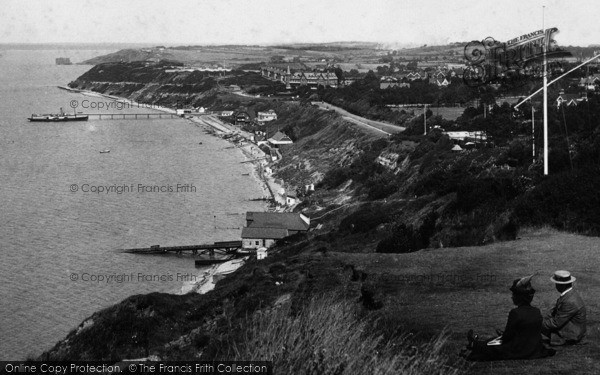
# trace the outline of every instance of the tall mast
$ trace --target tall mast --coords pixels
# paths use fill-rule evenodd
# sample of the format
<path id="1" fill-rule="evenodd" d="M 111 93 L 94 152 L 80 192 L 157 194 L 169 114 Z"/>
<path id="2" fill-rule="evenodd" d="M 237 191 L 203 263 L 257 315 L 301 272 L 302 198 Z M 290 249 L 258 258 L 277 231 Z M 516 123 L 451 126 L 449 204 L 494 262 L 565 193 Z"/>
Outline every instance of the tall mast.
<path id="1" fill-rule="evenodd" d="M 544 175 L 548 175 L 549 171 L 548 164 L 548 122 L 547 115 L 548 117 L 547 108 L 547 52 L 548 36 L 546 35 L 545 22 L 545 6 L 543 6 L 543 42 L 542 46 L 543 50 L 543 116 L 544 120 L 543 127 L 544 153 L 543 157 L 544 161 Z"/>

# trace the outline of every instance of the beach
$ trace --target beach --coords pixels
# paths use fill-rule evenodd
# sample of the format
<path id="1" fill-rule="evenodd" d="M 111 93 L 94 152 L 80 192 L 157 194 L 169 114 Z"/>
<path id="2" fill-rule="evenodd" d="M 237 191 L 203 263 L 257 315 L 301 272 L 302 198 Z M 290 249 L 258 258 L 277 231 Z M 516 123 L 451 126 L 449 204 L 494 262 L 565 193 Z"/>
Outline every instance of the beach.
<path id="1" fill-rule="evenodd" d="M 218 136 L 227 135 L 236 134 L 247 140 L 241 143 L 233 142 L 229 141 L 241 151 L 248 161 L 252 160 L 254 166 L 253 175 L 263 187 L 266 197 L 268 194 L 275 203 L 281 206 L 286 206 L 286 200 L 284 194 L 284 187 L 276 182 L 273 176 L 264 172 L 264 168 L 268 165 L 267 156 L 258 146 L 250 141 L 251 134 L 222 121 L 215 115 L 204 115 L 200 116 L 186 116 L 185 119 L 212 131 Z M 94 97 L 105 98 L 140 108 L 146 108 L 172 114 L 176 113 L 176 110 L 167 107 L 144 104 L 125 98 L 95 92 L 87 90 L 74 89 L 64 86 L 58 86 L 58 88 L 68 91 Z"/>
<path id="2" fill-rule="evenodd" d="M 236 148 L 242 152 L 248 161 L 252 161 L 254 165 L 254 176 L 263 185 L 263 189 L 279 206 L 286 206 L 286 200 L 283 194 L 284 190 L 283 186 L 277 183 L 272 175 L 264 172 L 265 167 L 269 164 L 267 160 L 267 155 L 255 144 L 250 141 L 250 134 L 223 122 L 214 115 L 205 115 L 197 117 L 189 117 L 188 119 L 198 125 L 215 130 L 219 134 L 237 134 L 247 140 L 243 142 L 232 142 Z"/>
<path id="3" fill-rule="evenodd" d="M 181 289 L 181 294 L 193 293 L 204 294 L 214 289 L 219 280 L 226 275 L 234 272 L 244 264 L 248 257 L 233 259 L 223 263 L 213 265 L 209 269 L 198 275 L 196 279 L 185 283 L 184 284 Z"/>
<path id="4" fill-rule="evenodd" d="M 262 188 L 264 195 L 258 199 L 271 199 L 276 203 L 278 211 L 282 211 L 286 205 L 285 192 L 283 186 L 275 182 L 275 178 L 271 174 L 265 173 L 265 168 L 269 163 L 267 156 L 258 146 L 250 141 L 251 134 L 222 121 L 215 115 L 203 115 L 199 116 L 186 116 L 182 119 L 187 120 L 217 137 L 228 141 L 245 156 L 245 162 L 252 163 L 252 176 Z M 247 257 L 232 260 L 211 266 L 208 270 L 204 270 L 197 274 L 195 278 L 183 284 L 179 294 L 194 293 L 203 294 L 209 292 L 223 276 L 233 272 L 244 264 Z M 67 87 L 59 86 L 61 89 L 93 97 L 104 98 L 134 106 L 160 111 L 171 114 L 176 113 L 175 109 L 159 106 L 151 106 L 124 98 L 99 93 L 87 90 L 72 89 Z M 245 140 L 240 141 L 234 137 L 228 138 L 222 137 L 226 135 L 237 135 Z"/>

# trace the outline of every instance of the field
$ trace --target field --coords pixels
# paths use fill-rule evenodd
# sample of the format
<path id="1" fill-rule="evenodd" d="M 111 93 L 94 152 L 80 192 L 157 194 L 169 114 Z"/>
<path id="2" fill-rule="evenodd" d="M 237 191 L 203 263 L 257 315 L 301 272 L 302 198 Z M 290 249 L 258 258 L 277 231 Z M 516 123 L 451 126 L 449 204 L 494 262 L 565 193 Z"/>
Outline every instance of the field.
<path id="1" fill-rule="evenodd" d="M 600 259 L 597 253 L 600 248 L 600 239 L 558 232 L 548 229 L 526 231 L 517 241 L 497 243 L 482 247 L 445 248 L 406 254 L 335 254 L 345 261 L 354 264 L 367 274 L 366 285 L 377 291 L 378 298 L 384 300 L 384 307 L 380 310 L 381 322 L 391 330 L 401 327 L 425 338 L 434 337 L 446 328 L 451 335 L 445 351 L 454 356 L 466 343 L 465 334 L 471 328 L 482 336 L 493 336 L 496 328 L 504 329 L 509 310 L 513 308 L 509 287 L 514 279 L 539 271 L 539 275 L 533 278 L 533 285 L 537 292 L 532 303 L 544 313 L 553 307 L 558 295 L 549 279 L 556 269 L 568 269 L 577 279 L 576 287 L 586 303 L 588 311 L 588 335 L 582 344 L 573 347 L 559 348 L 556 357 L 525 361 L 505 361 L 473 364 L 466 372 L 470 374 L 585 374 L 600 373 L 600 333 L 597 312 L 600 308 Z"/>

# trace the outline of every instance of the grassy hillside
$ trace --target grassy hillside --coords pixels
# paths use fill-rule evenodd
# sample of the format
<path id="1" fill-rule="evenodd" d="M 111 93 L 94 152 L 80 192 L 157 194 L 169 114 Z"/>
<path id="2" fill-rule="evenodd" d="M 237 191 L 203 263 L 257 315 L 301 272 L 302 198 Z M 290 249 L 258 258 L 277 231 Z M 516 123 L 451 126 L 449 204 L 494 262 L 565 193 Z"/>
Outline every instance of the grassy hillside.
<path id="1" fill-rule="evenodd" d="M 600 259 L 598 255 L 600 239 L 558 232 L 551 229 L 525 230 L 516 241 L 492 244 L 487 246 L 438 249 L 398 255 L 380 254 L 352 254 L 340 253 L 330 256 L 354 264 L 368 275 L 365 283 L 384 304 L 379 313 L 385 317 L 384 324 L 390 327 L 405 327 L 418 334 L 427 337 L 433 336 L 445 328 L 452 332 L 446 349 L 448 353 L 456 353 L 465 343 L 465 333 L 471 328 L 483 336 L 494 336 L 496 328 L 503 329 L 512 304 L 508 288 L 515 278 L 539 271 L 539 275 L 533 279 L 533 286 L 537 291 L 532 304 L 545 312 L 551 309 L 559 296 L 549 278 L 556 269 L 569 269 L 577 278 L 576 286 L 586 303 L 588 310 L 588 335 L 585 343 L 574 347 L 559 348 L 556 356 L 552 358 L 527 361 L 506 361 L 476 364 L 467 372 L 474 374 L 588 374 L 600 372 L 600 322 L 596 313 L 600 308 Z"/>
<path id="2" fill-rule="evenodd" d="M 98 359 L 117 360 L 155 355 L 162 359 L 256 358 L 261 355 L 273 360 L 282 373 L 310 370 L 320 373 L 363 373 L 366 365 L 380 369 L 382 374 L 399 373 L 399 369 L 414 368 L 409 373 L 453 373 L 457 371 L 474 374 L 587 374 L 600 372 L 600 332 L 596 312 L 600 307 L 600 261 L 596 254 L 600 240 L 546 229 L 525 231 L 518 240 L 480 247 L 446 248 L 406 254 L 367 254 L 329 251 L 329 244 L 316 238 L 296 244 L 280 247 L 265 260 L 250 262 L 234 274 L 221 281 L 215 290 L 203 296 L 193 294 L 182 296 L 158 294 L 131 297 L 121 303 L 95 314 L 43 356 L 52 359 Z M 507 361 L 469 365 L 456 355 L 465 343 L 465 332 L 472 328 L 482 335 L 493 334 L 495 328 L 503 328 L 512 305 L 508 289 L 513 279 L 539 270 L 540 274 L 532 281 L 537 291 L 533 304 L 544 311 L 552 307 L 558 296 L 549 278 L 556 268 L 569 269 L 578 278 L 577 287 L 589 307 L 588 335 L 584 343 L 575 347 L 559 348 L 556 357 L 529 361 Z"/>
<path id="3" fill-rule="evenodd" d="M 407 131 L 387 139 L 370 136 L 334 112 L 319 110 L 307 100 L 280 102 L 272 98 L 240 96 L 219 88 L 213 77 L 189 75 L 166 76 L 157 68 L 155 78 L 143 67 L 125 70 L 116 64 L 109 69 L 97 68 L 75 83 L 104 92 L 133 85 L 127 96 L 152 103 L 155 97 L 172 101 L 179 97 L 197 105 L 233 109 L 246 108 L 251 112 L 274 108 L 279 119 L 256 127 L 266 132 L 285 131 L 295 143 L 281 148 L 283 159 L 272 166 L 276 176 L 295 187 L 316 182 L 317 191 L 301 196 L 302 205 L 297 208 L 310 216 L 319 229 L 279 244 L 264 261 L 253 260 L 206 295 L 173 296 L 160 294 L 134 296 L 91 317 L 47 354 L 53 359 L 123 359 L 156 355 L 164 359 L 196 358 L 207 359 L 251 356 L 253 339 L 265 343 L 263 353 L 289 372 L 363 373 L 358 362 L 367 363 L 385 373 L 397 373 L 414 362 L 417 373 L 452 373 L 459 369 L 476 373 L 587 373 L 587 366 L 598 372 L 599 332 L 595 314 L 600 294 L 598 238 L 578 236 L 547 229 L 531 231 L 523 228 L 551 226 L 588 235 L 599 235 L 600 137 L 600 98 L 591 96 L 588 105 L 550 113 L 552 175 L 544 178 L 539 161 L 531 164 L 529 138 L 530 127 L 507 106 L 495 107 L 485 118 L 472 107 L 453 123 L 434 116 L 428 121 L 450 130 L 487 130 L 491 143 L 465 152 L 452 152 L 453 142 L 438 129 L 421 136 L 423 117 L 406 116 Z M 533 282 L 539 292 L 533 302 L 545 310 L 558 298 L 547 278 L 558 268 L 568 269 L 578 277 L 578 285 L 589 306 L 590 329 L 587 344 L 562 350 L 554 358 L 527 362 L 500 362 L 467 368 L 456 356 L 468 328 L 490 334 L 504 325 L 511 306 L 508 288 L 514 278 L 540 270 L 541 276 Z M 357 351 L 341 352 L 338 343 L 347 341 L 349 349 L 363 341 L 374 356 L 356 362 Z M 303 324 L 311 326 L 292 343 L 304 350 L 293 350 L 278 332 L 296 333 Z M 340 320 L 357 331 L 340 329 L 339 336 L 320 328 L 330 326 L 332 321 Z M 379 156 L 397 154 L 397 167 L 387 168 L 377 162 Z M 260 77 L 249 77 L 240 72 L 239 81 L 254 87 Z M 569 144 L 560 131 L 568 120 Z M 193 85 L 207 85 L 213 88 L 202 91 Z M 357 103 L 371 109 L 373 103 Z M 278 343 L 287 350 L 266 343 Z M 238 82 L 234 76 L 227 83 Z"/>

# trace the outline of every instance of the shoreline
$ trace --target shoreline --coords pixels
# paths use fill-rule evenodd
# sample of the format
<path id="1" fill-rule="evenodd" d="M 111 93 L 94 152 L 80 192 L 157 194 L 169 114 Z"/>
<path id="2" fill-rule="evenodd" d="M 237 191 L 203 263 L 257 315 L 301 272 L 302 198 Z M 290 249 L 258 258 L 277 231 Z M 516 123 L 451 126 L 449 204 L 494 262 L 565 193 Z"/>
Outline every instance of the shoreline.
<path id="1" fill-rule="evenodd" d="M 250 141 L 249 135 L 239 129 L 232 129 L 213 115 L 205 115 L 197 116 L 181 117 L 198 127 L 207 130 L 209 134 L 222 139 L 233 145 L 233 148 L 238 149 L 245 160 L 240 163 L 252 163 L 251 173 L 255 181 L 261 188 L 266 195 L 262 197 L 266 200 L 268 195 L 277 206 L 285 207 L 286 203 L 285 197 L 279 193 L 284 187 L 276 183 L 272 175 L 268 176 L 263 172 L 268 163 L 266 159 L 267 155 L 255 144 Z M 197 274 L 197 280 L 183 284 L 177 294 L 197 293 L 204 294 L 214 289 L 220 277 L 234 272 L 245 263 L 248 257 L 234 259 L 220 264 L 213 265 Z M 74 89 L 64 86 L 56 86 L 60 89 L 75 93 L 93 97 L 104 98 L 133 105 L 138 107 L 172 114 L 177 112 L 169 107 L 151 106 L 125 98 L 95 92 L 88 90 Z M 239 144 L 231 139 L 225 139 L 221 135 L 227 135 L 238 134 L 246 140 Z M 265 211 L 269 211 L 269 205 L 266 205 Z"/>
<path id="2" fill-rule="evenodd" d="M 226 124 L 211 115 L 207 115 L 199 117 L 189 117 L 187 119 L 196 124 L 210 129 L 215 131 L 219 134 L 239 134 L 246 139 L 241 145 L 233 141 L 229 141 L 235 148 L 239 149 L 246 159 L 243 163 L 252 163 L 254 167 L 252 172 L 254 177 L 257 181 L 263 187 L 263 191 L 268 194 L 275 203 L 283 207 L 287 204 L 285 198 L 280 192 L 284 189 L 281 185 L 276 183 L 272 175 L 268 175 L 264 173 L 264 168 L 269 164 L 266 159 L 267 155 L 255 144 L 250 141 L 248 135 L 244 136 L 244 132 L 238 129 L 232 129 Z"/>
<path id="3" fill-rule="evenodd" d="M 180 295 L 191 293 L 205 294 L 214 289 L 219 280 L 226 275 L 233 273 L 239 268 L 245 264 L 249 257 L 245 257 L 241 258 L 233 259 L 223 263 L 212 265 L 209 269 L 204 271 L 202 274 L 197 276 L 198 280 L 191 282 L 186 282 L 181 288 Z"/>
<path id="4" fill-rule="evenodd" d="M 153 105 L 137 102 L 127 98 L 121 97 L 95 92 L 90 90 L 74 89 L 67 86 L 57 86 L 57 88 L 70 92 L 75 93 L 81 94 L 87 96 L 110 99 L 119 102 L 145 109 L 154 110 L 171 114 L 176 114 L 176 110 L 166 107 Z"/>

